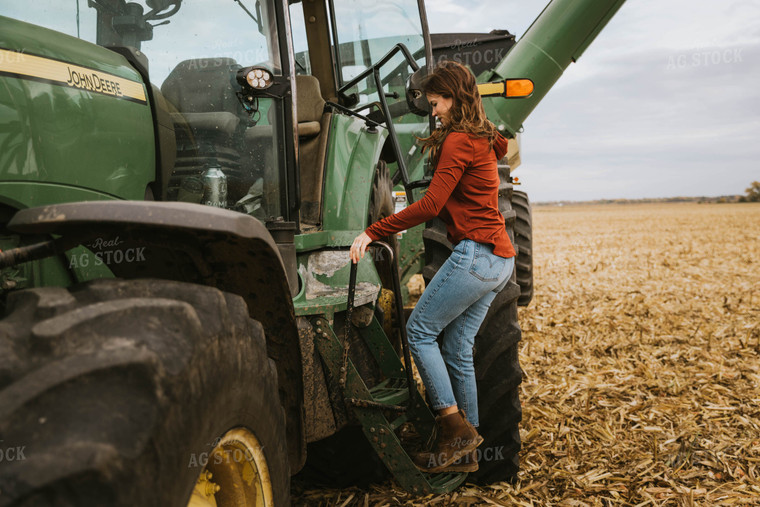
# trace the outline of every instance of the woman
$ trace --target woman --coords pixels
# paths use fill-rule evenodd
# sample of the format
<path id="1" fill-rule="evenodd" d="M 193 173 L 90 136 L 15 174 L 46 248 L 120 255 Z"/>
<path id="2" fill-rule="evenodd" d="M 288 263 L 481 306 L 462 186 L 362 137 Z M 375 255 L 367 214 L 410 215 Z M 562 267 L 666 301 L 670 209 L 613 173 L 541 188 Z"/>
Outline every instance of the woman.
<path id="1" fill-rule="evenodd" d="M 507 152 L 507 141 L 486 117 L 474 77 L 466 67 L 454 62 L 443 62 L 425 79 L 423 87 L 434 114 L 442 125 L 422 141 L 435 167 L 431 183 L 423 198 L 399 212 L 373 224 L 355 239 L 350 250 L 351 261 L 359 262 L 370 242 L 439 217 L 447 226 L 448 238 L 454 246 L 453 252 L 428 285 L 410 317 L 407 327 L 410 348 L 437 417 L 438 435 L 432 449 L 415 457 L 418 468 L 432 472 L 444 470 L 477 471 L 476 448 L 484 439 L 477 433 L 478 419 L 477 391 L 473 360 L 473 348 L 475 337 L 492 301 L 511 276 L 515 252 L 505 229 L 504 219 L 498 208 L 498 180 L 497 161 Z M 442 331 L 443 339 L 440 349 L 436 339 Z"/>

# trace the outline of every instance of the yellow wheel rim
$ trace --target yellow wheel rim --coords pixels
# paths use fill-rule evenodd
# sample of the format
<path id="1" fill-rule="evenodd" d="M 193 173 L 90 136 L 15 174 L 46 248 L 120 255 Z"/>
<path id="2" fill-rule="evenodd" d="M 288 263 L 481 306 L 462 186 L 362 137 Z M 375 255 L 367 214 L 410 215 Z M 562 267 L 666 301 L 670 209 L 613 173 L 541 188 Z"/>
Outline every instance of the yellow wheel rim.
<path id="1" fill-rule="evenodd" d="M 267 507 L 274 506 L 271 481 L 263 448 L 255 435 L 245 428 L 236 428 L 229 431 L 219 439 L 215 448 L 209 455 L 208 460 L 199 476 L 194 490 L 187 507 L 235 507 L 256 506 Z"/>

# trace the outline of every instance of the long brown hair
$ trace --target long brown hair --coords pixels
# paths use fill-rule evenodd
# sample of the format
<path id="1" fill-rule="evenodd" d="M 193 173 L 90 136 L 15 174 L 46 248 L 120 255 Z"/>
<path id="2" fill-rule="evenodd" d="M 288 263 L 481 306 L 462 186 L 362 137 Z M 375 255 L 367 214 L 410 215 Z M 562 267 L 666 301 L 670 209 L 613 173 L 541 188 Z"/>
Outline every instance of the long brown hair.
<path id="1" fill-rule="evenodd" d="M 453 131 L 467 133 L 475 137 L 488 137 L 490 147 L 499 133 L 493 123 L 487 119 L 474 75 L 465 66 L 453 61 L 442 61 L 435 68 L 432 73 L 424 79 L 422 86 L 424 93 L 439 95 L 445 98 L 452 98 L 453 102 L 448 114 L 450 120 L 440 128 L 433 131 L 429 137 L 420 139 L 423 145 L 423 151 L 430 149 L 432 168 L 436 165 L 441 145 L 448 134 Z"/>

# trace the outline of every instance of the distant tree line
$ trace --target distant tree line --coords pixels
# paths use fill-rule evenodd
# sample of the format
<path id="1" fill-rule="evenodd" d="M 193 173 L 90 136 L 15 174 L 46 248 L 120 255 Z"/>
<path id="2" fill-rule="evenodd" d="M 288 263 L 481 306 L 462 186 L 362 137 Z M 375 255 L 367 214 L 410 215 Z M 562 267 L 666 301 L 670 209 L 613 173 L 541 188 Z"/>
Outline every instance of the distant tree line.
<path id="1" fill-rule="evenodd" d="M 685 197 L 681 196 L 677 197 L 655 198 L 625 199 L 605 199 L 586 201 L 564 201 L 534 202 L 533 206 L 553 206 L 599 204 L 631 204 L 654 203 L 684 203 L 688 202 L 705 203 L 725 203 L 748 202 L 760 202 L 760 181 L 753 181 L 750 186 L 746 189 L 746 195 L 730 195 L 710 197 Z"/>
<path id="2" fill-rule="evenodd" d="M 708 197 L 704 196 L 698 197 L 686 197 L 682 196 L 662 198 L 650 198 L 628 199 L 621 198 L 617 199 L 606 199 L 583 201 L 553 201 L 535 202 L 531 204 L 534 206 L 561 206 L 611 204 L 638 204 L 661 203 L 697 203 L 701 204 L 712 203 L 727 203 L 746 202 L 746 197 L 738 195 L 720 196 Z"/>
<path id="3" fill-rule="evenodd" d="M 742 196 L 739 198 L 739 202 L 760 202 L 760 181 L 753 181 L 750 186 L 746 190 L 746 196 Z"/>

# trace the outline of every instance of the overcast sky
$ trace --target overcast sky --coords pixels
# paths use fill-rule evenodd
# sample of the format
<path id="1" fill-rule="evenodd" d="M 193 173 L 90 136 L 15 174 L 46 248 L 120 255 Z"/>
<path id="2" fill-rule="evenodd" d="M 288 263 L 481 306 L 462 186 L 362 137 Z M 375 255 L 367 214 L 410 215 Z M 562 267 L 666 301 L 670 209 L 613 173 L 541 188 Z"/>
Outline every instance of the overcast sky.
<path id="1" fill-rule="evenodd" d="M 522 164 L 516 172 L 533 202 L 541 201 L 743 194 L 751 181 L 760 180 L 760 0 L 628 0 L 580 59 L 573 64 L 526 121 L 522 142 Z M 501 27 L 520 37 L 549 0 L 431 0 L 426 1 L 431 32 L 489 31 Z"/>

